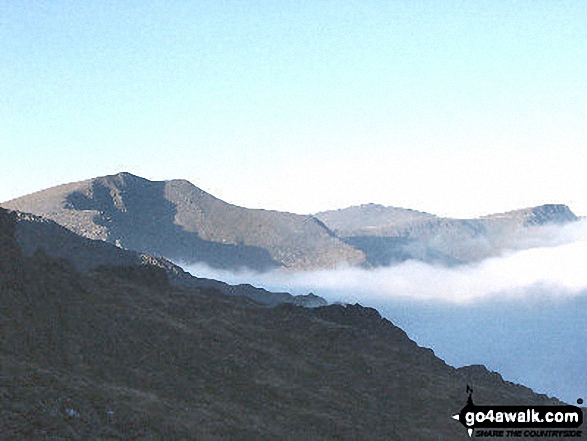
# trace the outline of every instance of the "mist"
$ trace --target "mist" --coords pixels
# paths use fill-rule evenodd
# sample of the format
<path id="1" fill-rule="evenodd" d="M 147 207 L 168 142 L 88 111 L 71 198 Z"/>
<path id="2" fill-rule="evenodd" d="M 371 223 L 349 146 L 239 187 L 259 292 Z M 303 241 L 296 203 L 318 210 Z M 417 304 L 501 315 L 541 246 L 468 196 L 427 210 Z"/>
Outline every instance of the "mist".
<path id="1" fill-rule="evenodd" d="M 313 292 L 331 301 L 368 303 L 391 299 L 409 299 L 419 301 L 467 304 L 496 300 L 533 300 L 543 301 L 547 299 L 572 297 L 585 294 L 587 290 L 587 272 L 584 267 L 587 260 L 587 220 L 582 220 L 571 224 L 535 228 L 523 236 L 516 239 L 500 256 L 488 258 L 476 263 L 450 267 L 413 260 L 390 266 L 370 269 L 350 267 L 316 271 L 286 271 L 282 270 L 260 273 L 245 270 L 235 271 L 217 270 L 204 265 L 183 266 L 194 275 L 222 280 L 232 284 L 249 283 L 269 289 L 301 294 Z"/>
<path id="2" fill-rule="evenodd" d="M 420 345 L 432 348 L 438 356 L 455 367 L 472 364 L 482 364 L 500 373 L 507 380 L 527 385 L 536 391 L 560 398 L 569 403 L 587 395 L 587 296 L 587 220 L 582 220 L 562 226 L 536 227 L 510 243 L 510 247 L 497 256 L 472 264 L 447 267 L 412 260 L 387 267 L 369 269 L 355 268 L 315 271 L 274 271 L 263 273 L 247 271 L 223 271 L 200 265 L 183 266 L 195 276 L 219 279 L 232 284 L 248 283 L 275 291 L 285 291 L 295 294 L 316 293 L 331 302 L 356 303 L 377 308 L 382 315 L 401 328 Z"/>

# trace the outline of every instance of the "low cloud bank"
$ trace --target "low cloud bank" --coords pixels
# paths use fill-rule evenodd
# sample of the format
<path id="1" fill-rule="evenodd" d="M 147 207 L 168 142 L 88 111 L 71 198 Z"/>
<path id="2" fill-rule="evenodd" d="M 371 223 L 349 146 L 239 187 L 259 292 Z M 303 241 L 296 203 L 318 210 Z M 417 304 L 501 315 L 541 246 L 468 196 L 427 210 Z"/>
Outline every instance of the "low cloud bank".
<path id="1" fill-rule="evenodd" d="M 404 330 L 417 344 L 433 348 L 437 355 L 453 366 L 482 364 L 501 373 L 505 378 L 575 404 L 577 398 L 587 396 L 587 385 L 585 375 L 587 338 L 584 332 L 587 322 L 584 312 L 587 305 L 587 222 L 583 221 L 560 227 L 535 228 L 511 245 L 511 250 L 501 256 L 487 259 L 475 264 L 452 267 L 437 266 L 415 261 L 408 261 L 391 267 L 372 269 L 345 268 L 331 271 L 297 272 L 278 271 L 263 273 L 219 271 L 202 266 L 192 266 L 188 269 L 195 275 L 220 279 L 233 284 L 248 283 L 276 291 L 286 291 L 296 294 L 316 293 L 332 302 L 359 303 L 377 308 L 382 315 Z"/>
<path id="2" fill-rule="evenodd" d="M 477 263 L 453 267 L 438 266 L 412 260 L 391 266 L 373 269 L 349 268 L 304 272 L 276 271 L 261 273 L 246 271 L 232 272 L 214 269 L 201 265 L 187 265 L 186 269 L 196 276 L 219 279 L 232 284 L 247 283 L 273 290 L 286 291 L 298 294 L 313 292 L 332 301 L 372 303 L 393 299 L 408 299 L 420 301 L 435 301 L 458 304 L 465 304 L 478 301 L 519 299 L 520 300 L 573 297 L 587 293 L 587 220 L 582 220 L 562 227 L 550 226 L 541 228 L 515 242 L 515 249 L 499 257 L 489 258 Z"/>

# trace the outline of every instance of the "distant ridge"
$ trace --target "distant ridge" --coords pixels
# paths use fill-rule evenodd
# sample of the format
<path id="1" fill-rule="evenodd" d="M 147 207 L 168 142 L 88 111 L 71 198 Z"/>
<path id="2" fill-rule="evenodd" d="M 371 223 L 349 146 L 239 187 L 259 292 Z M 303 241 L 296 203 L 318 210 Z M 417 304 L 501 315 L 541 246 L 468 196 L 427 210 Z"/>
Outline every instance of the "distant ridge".
<path id="1" fill-rule="evenodd" d="M 411 259 L 448 265 L 455 265 L 477 261 L 489 257 L 498 255 L 508 249 L 515 249 L 521 239 L 536 232 L 536 226 L 557 225 L 578 221 L 577 217 L 566 205 L 556 204 L 549 204 L 480 217 L 475 219 L 458 219 L 438 217 L 434 215 L 413 210 L 370 204 L 317 213 L 316 217 L 349 244 L 365 253 L 368 262 L 373 266 L 387 265 Z"/>
<path id="2" fill-rule="evenodd" d="M 435 218 L 435 215 L 427 213 L 409 209 L 393 207 L 388 207 L 378 204 L 371 203 L 335 210 L 320 212 L 314 215 L 319 219 L 337 234 L 344 237 L 352 235 L 358 231 L 381 228 L 404 223 L 425 219 Z"/>
<path id="3" fill-rule="evenodd" d="M 489 220 L 508 220 L 512 222 L 522 222 L 525 226 L 532 225 L 543 225 L 549 223 L 556 223 L 560 224 L 575 221 L 579 219 L 570 209 L 569 207 L 563 204 L 546 204 L 540 206 L 514 210 L 502 213 L 488 215 L 480 217 L 480 219 Z"/>
<path id="4" fill-rule="evenodd" d="M 35 214 L 51 220 L 84 237 L 109 242 L 123 248 L 137 250 L 185 264 L 202 263 L 212 267 L 232 270 L 245 268 L 260 271 L 275 269 L 313 270 L 352 266 L 374 267 L 392 265 L 409 259 L 444 265 L 457 265 L 478 261 L 517 247 L 520 239 L 537 232 L 540 226 L 561 225 L 578 219 L 566 205 L 550 204 L 470 219 L 454 219 L 409 209 L 369 204 L 322 212 L 307 216 L 270 210 L 250 209 L 229 204 L 207 193 L 185 180 L 151 181 L 126 172 L 53 187 L 3 203 L 6 208 Z"/>

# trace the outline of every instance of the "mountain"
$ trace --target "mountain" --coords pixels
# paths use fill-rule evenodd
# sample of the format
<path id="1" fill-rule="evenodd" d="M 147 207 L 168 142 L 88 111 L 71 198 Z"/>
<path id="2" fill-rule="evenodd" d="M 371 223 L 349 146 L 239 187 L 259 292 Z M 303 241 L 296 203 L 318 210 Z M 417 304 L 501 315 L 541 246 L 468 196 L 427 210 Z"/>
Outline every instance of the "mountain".
<path id="1" fill-rule="evenodd" d="M 364 254 L 340 240 L 314 217 L 264 210 L 247 209 L 226 203 L 203 191 L 185 180 L 154 182 L 126 173 L 57 186 L 4 203 L 3 207 L 23 212 L 35 214 L 54 221 L 76 233 L 88 238 L 106 241 L 128 249 L 138 250 L 186 263 L 203 262 L 214 267 L 231 269 L 245 267 L 256 270 L 265 270 L 282 267 L 299 269 L 332 267 L 340 263 L 357 264 L 364 260 Z"/>
<path id="2" fill-rule="evenodd" d="M 18 214 L 0 210 L 0 293 L 2 337 L 0 348 L 0 423 L 2 439 L 213 439 L 274 439 L 469 440 L 464 427 L 450 418 L 466 404 L 466 385 L 473 385 L 477 404 L 554 404 L 558 401 L 506 381 L 479 365 L 456 369 L 437 358 L 431 350 L 417 346 L 405 333 L 371 309 L 356 305 L 334 305 L 310 309 L 288 304 L 268 307 L 242 297 L 229 297 L 214 288 L 178 287 L 169 283 L 166 272 L 154 266 L 104 265 L 82 272 L 76 266 L 79 248 L 69 247 L 69 258 L 56 258 L 40 249 L 29 255 L 18 242 Z M 37 221 L 26 228 L 44 228 Z"/>
<path id="3" fill-rule="evenodd" d="M 292 296 L 288 293 L 278 293 L 272 292 L 246 284 L 236 285 L 230 285 L 219 281 L 195 277 L 188 273 L 178 266 L 163 258 L 120 248 L 101 240 L 92 240 L 80 236 L 50 220 L 32 214 L 17 212 L 12 212 L 15 221 L 14 230 L 15 238 L 24 256 L 31 257 L 36 253 L 41 252 L 53 258 L 70 259 L 76 270 L 82 273 L 90 272 L 105 266 L 128 267 L 136 266 L 152 268 L 156 270 L 161 269 L 172 285 L 196 288 L 214 288 L 227 295 L 247 297 L 264 304 L 273 305 L 281 303 L 290 303 L 310 307 L 326 305 L 326 300 L 312 294 Z"/>
<path id="4" fill-rule="evenodd" d="M 435 215 L 414 210 L 395 207 L 387 207 L 382 205 L 370 203 L 341 209 L 321 212 L 314 215 L 319 219 L 340 237 L 345 237 L 362 235 L 370 231 L 377 231 L 383 228 L 390 228 L 394 226 L 400 225 L 419 220 L 436 218 Z"/>
<path id="5" fill-rule="evenodd" d="M 232 270 L 244 268 L 260 271 L 281 268 L 300 270 L 323 269 L 358 265 L 366 267 L 384 266 L 412 259 L 445 265 L 456 265 L 478 261 L 522 246 L 541 246 L 540 237 L 536 238 L 542 227 L 577 221 L 576 217 L 566 205 L 546 205 L 473 219 L 452 219 L 413 210 L 369 204 L 305 216 L 282 212 L 238 207 L 220 200 L 184 180 L 154 182 L 126 173 L 118 174 L 58 186 L 2 203 L 5 208 L 35 214 L 51 220 L 82 236 L 115 244 L 122 248 L 137 250 L 186 264 L 203 263 L 212 267 Z"/>
<path id="6" fill-rule="evenodd" d="M 317 213 L 316 217 L 347 243 L 365 254 L 367 262 L 374 266 L 386 265 L 411 259 L 448 265 L 467 263 L 498 255 L 509 249 L 515 249 L 525 244 L 524 240 L 536 236 L 542 226 L 559 225 L 579 220 L 566 205 L 551 204 L 486 216 L 474 219 L 461 219 L 445 218 L 412 210 L 369 204 L 343 209 Z"/>

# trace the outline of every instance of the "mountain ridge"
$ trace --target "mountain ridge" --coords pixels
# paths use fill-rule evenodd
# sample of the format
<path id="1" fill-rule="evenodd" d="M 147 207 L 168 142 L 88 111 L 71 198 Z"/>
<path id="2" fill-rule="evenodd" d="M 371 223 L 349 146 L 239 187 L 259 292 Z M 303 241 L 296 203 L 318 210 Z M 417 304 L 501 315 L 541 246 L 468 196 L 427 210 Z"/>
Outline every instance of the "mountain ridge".
<path id="1" fill-rule="evenodd" d="M 364 258 L 363 254 L 336 238 L 324 225 L 313 217 L 258 209 L 248 209 L 229 204 L 207 193 L 185 180 L 151 181 L 126 173 L 112 175 L 46 189 L 2 204 L 6 208 L 36 214 L 53 220 L 78 234 L 94 239 L 100 239 L 129 248 L 164 256 L 172 260 L 191 263 L 202 261 L 213 267 L 237 268 L 241 266 L 260 271 L 282 267 L 299 268 L 331 267 L 339 262 L 360 263 Z"/>
<path id="2" fill-rule="evenodd" d="M 317 217 L 349 244 L 365 253 L 368 262 L 375 266 L 384 266 L 412 259 L 419 260 L 430 263 L 438 263 L 450 266 L 476 262 L 489 257 L 496 257 L 508 250 L 515 250 L 518 242 L 531 235 L 535 235 L 541 227 L 575 222 L 580 219 L 565 205 L 559 204 L 547 204 L 540 206 L 516 210 L 469 219 L 462 219 L 442 217 L 406 209 L 369 205 L 356 206 L 345 209 L 318 213 Z M 400 215 L 394 217 L 394 212 Z"/>
<path id="3" fill-rule="evenodd" d="M 548 225 L 562 225 L 578 219 L 566 205 L 549 204 L 469 219 L 446 218 L 415 210 L 374 204 L 366 204 L 305 215 L 269 210 L 245 208 L 225 202 L 184 180 L 151 181 L 125 172 L 62 185 L 43 190 L 0 204 L 6 208 L 33 213 L 50 219 L 82 236 L 112 243 L 124 248 L 142 251 L 185 264 L 204 263 L 213 268 L 233 270 L 246 269 L 261 272 L 278 269 L 301 270 L 332 269 L 349 266 L 375 267 L 391 265 L 412 259 L 450 266 L 465 264 L 496 256 L 515 248 L 518 241 Z"/>

